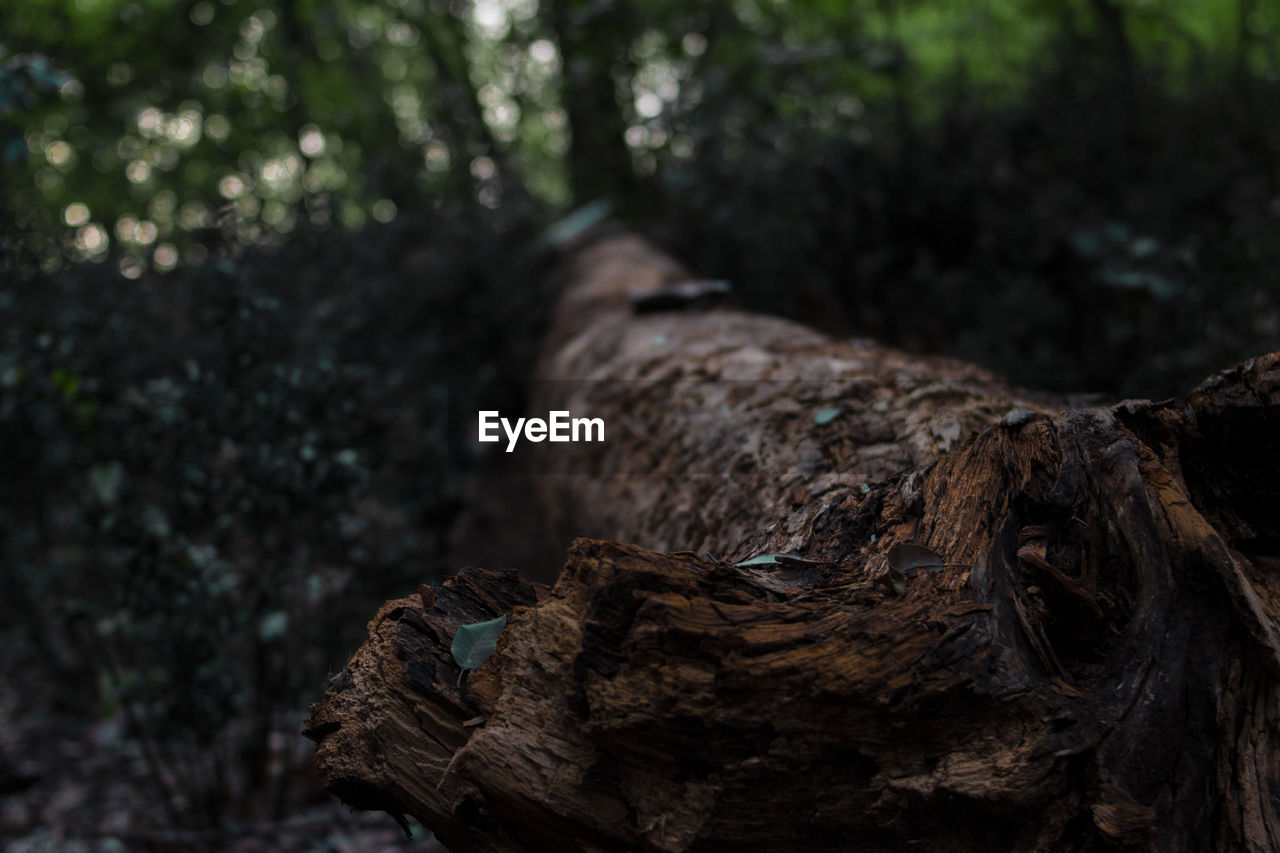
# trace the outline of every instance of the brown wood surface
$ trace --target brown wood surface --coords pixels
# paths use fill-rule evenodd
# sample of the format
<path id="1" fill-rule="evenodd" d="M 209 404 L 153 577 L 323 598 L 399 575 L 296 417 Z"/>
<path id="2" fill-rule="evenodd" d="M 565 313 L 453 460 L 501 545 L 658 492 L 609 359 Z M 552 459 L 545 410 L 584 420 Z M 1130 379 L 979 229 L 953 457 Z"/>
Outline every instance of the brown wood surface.
<path id="1" fill-rule="evenodd" d="M 553 588 L 525 579 L 553 575 L 536 548 L 498 539 L 504 570 L 466 569 L 442 585 L 384 605 L 370 624 L 370 637 L 312 710 L 307 726 L 327 788 L 354 806 L 414 815 L 454 850 L 1280 850 L 1280 353 L 1256 359 L 1211 379 L 1182 400 L 1091 406 L 1015 390 L 975 366 L 832 340 L 795 324 L 725 308 L 636 315 L 627 295 L 687 277 L 640 239 L 619 234 L 580 250 L 562 270 L 565 291 L 538 375 L 533 410 L 566 409 L 604 418 L 613 432 L 604 447 L 535 456 L 524 490 L 493 506 L 533 506 L 556 535 L 577 534 Z M 457 627 L 506 613 L 510 618 L 494 656 L 462 682 L 449 648 Z M 947 564 L 893 577 L 887 555 L 902 542 L 928 547 Z M 790 552 L 819 562 L 737 567 L 731 563 L 765 552 Z M 821 408 L 840 410 L 829 423 L 814 419 Z"/>

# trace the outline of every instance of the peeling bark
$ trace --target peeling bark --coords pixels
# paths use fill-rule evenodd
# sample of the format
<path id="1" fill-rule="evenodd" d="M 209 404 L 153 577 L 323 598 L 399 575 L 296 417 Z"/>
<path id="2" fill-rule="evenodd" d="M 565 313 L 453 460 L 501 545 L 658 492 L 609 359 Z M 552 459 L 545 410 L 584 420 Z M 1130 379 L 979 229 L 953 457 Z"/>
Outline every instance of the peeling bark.
<path id="1" fill-rule="evenodd" d="M 685 276 L 641 241 L 621 235 L 584 248 L 565 269 L 565 293 L 539 369 L 542 383 L 535 408 L 588 411 L 620 427 L 619 440 L 575 456 L 543 454 L 529 483 L 557 526 L 597 538 L 574 541 L 553 588 L 504 572 L 468 568 L 441 586 L 385 605 L 370 624 L 370 637 L 306 721 L 326 787 L 352 805 L 414 815 L 456 852 L 529 850 L 1280 850 L 1280 462 L 1280 354 L 1261 357 L 1211 379 L 1183 400 L 1093 406 L 1021 392 L 974 366 L 831 340 L 794 324 L 730 309 L 633 315 L 626 296 Z M 462 681 L 448 648 L 458 626 L 504 614 L 510 619 L 493 658 Z M 943 556 L 946 565 L 895 576 L 888 554 L 899 543 L 918 543 Z M 809 559 L 740 567 L 732 563 L 771 551 Z"/>

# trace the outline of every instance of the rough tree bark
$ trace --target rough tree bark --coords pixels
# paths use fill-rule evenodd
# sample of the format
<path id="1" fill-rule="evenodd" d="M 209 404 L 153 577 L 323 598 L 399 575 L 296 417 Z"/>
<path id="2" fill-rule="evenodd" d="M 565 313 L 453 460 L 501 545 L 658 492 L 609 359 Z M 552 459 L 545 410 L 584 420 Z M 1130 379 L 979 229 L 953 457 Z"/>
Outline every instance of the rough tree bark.
<path id="1" fill-rule="evenodd" d="M 1280 460 L 1280 353 L 1256 359 L 1209 380 L 1183 400 L 1088 407 L 1018 391 L 973 366 L 832 340 L 790 323 L 728 309 L 636 315 L 626 297 L 687 276 L 637 238 L 617 235 L 582 249 L 564 269 L 566 287 L 539 375 L 580 381 L 541 384 L 535 411 L 557 408 L 603 417 L 615 432 L 605 449 L 571 471 L 548 452 L 525 500 L 554 508 L 559 524 L 599 538 L 574 541 L 553 589 L 508 572 L 469 568 L 442 585 L 384 605 L 370 624 L 370 636 L 306 721 L 326 787 L 351 805 L 414 815 L 455 851 L 578 850 L 1280 850 Z M 510 618 L 494 656 L 462 682 L 448 647 L 457 627 L 504 613 Z M 895 575 L 887 563 L 890 548 L 910 541 L 942 555 L 945 565 Z M 742 566 L 731 564 L 762 552 L 788 552 L 811 560 Z"/>

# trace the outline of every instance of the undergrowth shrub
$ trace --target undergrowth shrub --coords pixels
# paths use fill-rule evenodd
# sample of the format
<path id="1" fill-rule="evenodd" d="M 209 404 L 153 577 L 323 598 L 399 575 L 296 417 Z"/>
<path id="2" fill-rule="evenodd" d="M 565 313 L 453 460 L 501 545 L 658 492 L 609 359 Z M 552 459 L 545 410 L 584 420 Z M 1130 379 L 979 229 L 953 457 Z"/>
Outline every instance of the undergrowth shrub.
<path id="1" fill-rule="evenodd" d="M 861 113 L 821 133 L 759 101 L 730 91 L 719 101 L 671 117 L 677 131 L 699 142 L 691 158 L 666 157 L 650 183 L 656 228 L 670 248 L 703 273 L 731 278 L 749 306 L 918 351 L 945 352 L 980 363 L 1028 387 L 1159 397 L 1184 393 L 1210 374 L 1247 357 L 1280 347 L 1280 128 L 1267 117 L 1280 113 L 1280 85 L 1260 77 L 1202 81 L 1184 92 L 1141 70 L 1081 66 L 1063 59 L 1040 72 L 1014 103 L 994 104 L 954 78 L 938 116 Z"/>
<path id="2" fill-rule="evenodd" d="M 363 636 L 364 623 L 382 599 L 446 575 L 447 534 L 472 460 L 449 449 L 445 439 L 449 406 L 466 408 L 470 377 L 521 377 L 531 356 L 545 301 L 530 273 L 533 210 L 491 212 L 477 206 L 407 213 L 393 224 L 346 235 L 304 231 L 282 248 L 211 262 L 171 276 L 130 281 L 93 266 L 19 277 L 0 288 L 0 422 L 3 546 L 4 623 L 24 632 L 39 655 L 51 701 L 69 710 L 119 713 L 138 742 L 172 821 L 209 820 L 283 808 L 289 774 L 306 745 L 296 734 L 301 714 Z M 484 388 L 491 401 L 517 408 L 520 387 L 514 382 Z"/>

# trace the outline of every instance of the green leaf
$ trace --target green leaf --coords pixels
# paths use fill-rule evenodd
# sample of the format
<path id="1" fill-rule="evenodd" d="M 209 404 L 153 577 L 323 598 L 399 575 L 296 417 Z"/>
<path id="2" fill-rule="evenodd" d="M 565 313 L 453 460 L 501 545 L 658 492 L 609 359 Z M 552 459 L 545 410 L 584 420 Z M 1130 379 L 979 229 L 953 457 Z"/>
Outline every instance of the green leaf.
<path id="1" fill-rule="evenodd" d="M 1147 286 L 1148 279 L 1146 274 L 1140 271 L 1112 268 L 1105 268 L 1098 273 L 1098 278 L 1105 284 L 1115 287 L 1129 289 L 1140 289 Z"/>
<path id="2" fill-rule="evenodd" d="M 259 636 L 262 641 L 268 642 L 284 637 L 288 627 L 288 613 L 284 611 L 274 611 L 263 616 L 259 623 Z"/>
<path id="3" fill-rule="evenodd" d="M 75 400 L 78 393 L 78 381 L 74 375 L 62 368 L 59 368 L 53 371 L 52 380 L 55 385 L 63 394 L 69 400 Z"/>
<path id="4" fill-rule="evenodd" d="M 1086 229 L 1080 229 L 1072 237 L 1072 243 L 1075 250 L 1080 256 L 1088 258 L 1096 257 L 1102 253 L 1103 249 L 1102 241 L 1096 232 Z"/>
<path id="5" fill-rule="evenodd" d="M 888 554 L 888 562 L 891 569 L 903 574 L 915 570 L 938 571 L 947 566 L 945 558 L 933 551 L 921 545 L 910 543 L 902 543 L 891 548 Z"/>
<path id="6" fill-rule="evenodd" d="M 5 147 L 4 158 L 5 164 L 14 164 L 25 158 L 27 153 L 27 146 L 25 142 L 22 138 L 9 139 Z"/>
<path id="7" fill-rule="evenodd" d="M 1136 259 L 1141 259 L 1146 258 L 1155 254 L 1160 250 L 1160 244 L 1158 240 L 1148 236 L 1141 236 L 1134 239 L 1130 245 L 1129 250 L 1132 257 Z"/>
<path id="8" fill-rule="evenodd" d="M 836 561 L 820 558 L 811 558 L 789 553 L 769 553 L 750 558 L 733 564 L 736 568 L 757 565 L 773 565 L 777 564 L 793 566 L 831 566 Z"/>
<path id="9" fill-rule="evenodd" d="M 818 425 L 824 425 L 834 420 L 842 414 L 841 410 L 837 408 L 822 408 L 817 411 L 814 416 L 814 423 Z"/>
<path id="10" fill-rule="evenodd" d="M 759 565 L 769 565 L 778 564 L 778 556 L 786 556 L 775 553 L 770 553 L 753 557 L 733 564 L 734 567 L 743 567 Z"/>
<path id="11" fill-rule="evenodd" d="M 104 505 L 113 505 L 118 500 L 122 488 L 124 484 L 125 474 L 123 466 L 117 461 L 112 461 L 107 463 L 96 465 L 90 468 L 87 474 L 90 488 L 95 497 Z"/>
<path id="12" fill-rule="evenodd" d="M 28 65 L 28 71 L 34 81 L 43 88 L 51 90 L 56 90 L 72 79 L 68 75 L 54 68 L 47 57 L 39 55 L 32 59 Z"/>
<path id="13" fill-rule="evenodd" d="M 541 238 L 542 244 L 555 248 L 563 247 L 611 215 L 613 211 L 611 202 L 603 199 L 598 199 L 578 208 L 548 228 Z"/>
<path id="14" fill-rule="evenodd" d="M 491 620 L 460 626 L 455 634 L 451 647 L 451 653 L 461 669 L 457 683 L 460 687 L 463 674 L 468 670 L 476 668 L 484 663 L 493 654 L 498 639 L 507 622 L 506 614 Z"/>
<path id="15" fill-rule="evenodd" d="M 1128 226 L 1121 222 L 1108 222 L 1105 227 L 1106 236 L 1115 244 L 1122 244 L 1128 242 L 1131 236 L 1131 232 Z"/>

